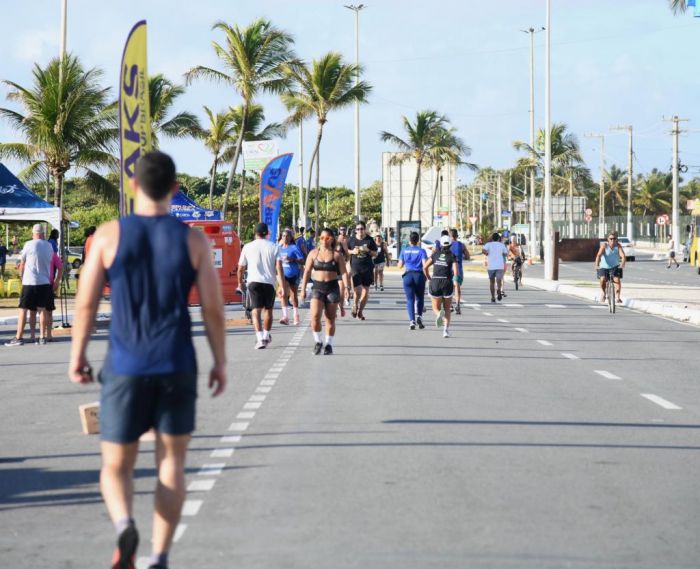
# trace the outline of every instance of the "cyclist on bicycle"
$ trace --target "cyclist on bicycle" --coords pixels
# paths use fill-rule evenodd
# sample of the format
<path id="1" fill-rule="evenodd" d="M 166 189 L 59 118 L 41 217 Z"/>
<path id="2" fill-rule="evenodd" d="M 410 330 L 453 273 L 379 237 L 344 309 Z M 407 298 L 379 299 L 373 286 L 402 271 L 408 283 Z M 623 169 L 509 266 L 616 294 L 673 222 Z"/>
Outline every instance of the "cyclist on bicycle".
<path id="1" fill-rule="evenodd" d="M 625 254 L 622 246 L 619 246 L 617 232 L 609 232 L 606 242 L 602 243 L 596 256 L 595 265 L 597 272 L 597 276 L 600 280 L 600 284 L 602 292 L 601 302 L 607 301 L 606 292 L 606 287 L 608 280 L 612 278 L 615 287 L 616 295 L 616 301 L 621 303 L 621 281 L 626 260 Z"/>
<path id="2" fill-rule="evenodd" d="M 508 249 L 509 258 L 513 259 L 512 260 L 511 269 L 511 274 L 515 276 L 515 266 L 521 268 L 520 275 L 520 283 L 522 283 L 522 271 L 523 257 L 524 257 L 521 246 L 518 242 L 518 237 L 514 235 L 511 237 Z"/>

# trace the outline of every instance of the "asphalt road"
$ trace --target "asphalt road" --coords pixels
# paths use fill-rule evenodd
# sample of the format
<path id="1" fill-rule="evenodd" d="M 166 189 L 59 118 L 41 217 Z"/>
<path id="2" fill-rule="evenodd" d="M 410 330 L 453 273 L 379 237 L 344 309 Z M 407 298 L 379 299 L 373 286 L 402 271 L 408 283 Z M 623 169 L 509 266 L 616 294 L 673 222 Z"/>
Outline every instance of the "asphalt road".
<path id="1" fill-rule="evenodd" d="M 626 263 L 624 274 L 624 281 L 630 283 L 654 285 L 662 285 L 700 287 L 700 277 L 697 273 L 697 268 L 691 266 L 686 263 L 681 263 L 680 269 L 676 269 L 674 264 L 671 269 L 666 269 L 667 260 L 653 260 L 650 254 L 638 254 L 635 261 Z M 592 262 L 561 262 L 560 267 L 560 279 L 595 281 L 595 270 Z M 543 264 L 538 264 L 527 267 L 527 273 L 539 278 L 543 277 Z"/>
<path id="2" fill-rule="evenodd" d="M 444 340 L 432 324 L 422 331 L 409 331 L 395 274 L 386 292 L 377 294 L 364 323 L 346 318 L 338 327 L 335 356 L 312 356 L 309 327 L 274 329 L 272 348 L 255 352 L 251 332 L 240 329 L 229 331 L 231 388 L 222 398 L 212 401 L 201 386 L 198 427 L 189 456 L 188 482 L 193 485 L 171 559 L 172 567 L 264 569 L 589 568 L 696 568 L 700 557 L 700 496 L 697 475 L 700 465 L 700 360 L 698 328 L 625 310 L 612 316 L 605 310 L 575 299 L 527 288 L 510 294 L 501 305 L 489 304 L 485 281 L 467 280 L 464 302 L 474 305 L 454 320 L 452 338 Z M 98 439 L 80 434 L 77 405 L 97 399 L 97 387 L 72 387 L 65 376 L 69 344 L 4 349 L 1 353 L 0 462 L 0 557 L 3 567 L 70 568 L 107 567 L 114 537 L 96 486 L 99 464 Z M 153 485 L 152 444 L 145 443 L 136 475 L 136 513 L 146 556 Z M 197 340 L 202 372 L 207 370 L 209 358 L 199 326 Z M 93 363 L 98 366 L 106 348 L 103 335 L 92 344 Z"/>

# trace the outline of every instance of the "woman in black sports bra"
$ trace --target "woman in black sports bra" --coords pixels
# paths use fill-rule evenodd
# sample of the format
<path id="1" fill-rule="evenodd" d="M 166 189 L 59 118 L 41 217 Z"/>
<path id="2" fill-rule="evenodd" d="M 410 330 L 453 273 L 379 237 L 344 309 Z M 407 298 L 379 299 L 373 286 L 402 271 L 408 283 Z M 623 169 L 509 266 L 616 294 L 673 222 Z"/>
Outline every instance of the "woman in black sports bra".
<path id="1" fill-rule="evenodd" d="M 342 298 L 342 294 L 349 284 L 343 255 L 335 250 L 335 238 L 330 228 L 324 228 L 319 238 L 318 247 L 309 254 L 307 258 L 301 288 L 302 301 L 305 300 L 307 283 L 311 277 L 313 285 L 310 303 L 311 325 L 315 343 L 313 352 L 317 355 L 323 350 L 324 355 L 329 355 L 333 353 L 333 344 L 335 332 L 335 324 L 338 306 Z M 325 348 L 322 336 L 322 329 L 321 318 L 325 314 L 326 320 L 326 335 Z M 342 288 L 339 283 L 338 276 L 342 278 Z"/>

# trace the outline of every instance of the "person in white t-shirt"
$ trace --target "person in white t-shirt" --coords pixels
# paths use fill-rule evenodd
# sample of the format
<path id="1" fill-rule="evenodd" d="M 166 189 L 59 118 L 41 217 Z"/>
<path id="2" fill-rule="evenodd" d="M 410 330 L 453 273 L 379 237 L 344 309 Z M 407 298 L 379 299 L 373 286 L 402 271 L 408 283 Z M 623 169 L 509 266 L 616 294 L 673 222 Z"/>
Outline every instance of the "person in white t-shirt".
<path id="1" fill-rule="evenodd" d="M 255 239 L 243 247 L 239 260 L 238 269 L 238 283 L 243 283 L 244 273 L 247 269 L 247 277 L 246 284 L 252 307 L 252 316 L 257 338 L 256 349 L 264 349 L 271 341 L 271 330 L 273 319 L 273 309 L 276 295 L 275 288 L 275 282 L 282 288 L 284 275 L 280 253 L 277 245 L 268 239 L 269 231 L 267 224 L 259 223 L 255 230 Z"/>
<path id="2" fill-rule="evenodd" d="M 677 269 L 681 268 L 676 258 L 675 240 L 674 240 L 672 235 L 669 235 L 668 248 L 668 261 L 666 269 L 670 269 L 672 263 L 675 263 Z"/>
<path id="3" fill-rule="evenodd" d="M 502 290 L 503 286 L 504 268 L 508 252 L 507 248 L 501 241 L 499 233 L 494 233 L 490 242 L 487 242 L 483 247 L 482 253 L 487 256 L 488 262 L 487 266 L 491 296 L 491 302 L 496 302 L 496 294 L 498 301 L 502 300 L 503 294 Z"/>

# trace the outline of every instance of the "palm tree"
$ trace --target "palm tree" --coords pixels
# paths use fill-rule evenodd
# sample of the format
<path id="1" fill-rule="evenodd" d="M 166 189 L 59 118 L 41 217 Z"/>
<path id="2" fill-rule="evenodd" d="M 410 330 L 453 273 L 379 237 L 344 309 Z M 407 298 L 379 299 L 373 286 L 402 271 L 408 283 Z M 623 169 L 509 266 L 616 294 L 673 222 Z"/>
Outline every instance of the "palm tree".
<path id="1" fill-rule="evenodd" d="M 405 139 L 383 130 L 380 134 L 381 141 L 390 142 L 399 148 L 400 154 L 398 158 L 404 161 L 412 159 L 416 161 L 416 173 L 411 203 L 409 211 L 409 221 L 412 218 L 422 167 L 429 151 L 440 132 L 445 129 L 448 122 L 448 118 L 431 110 L 418 111 L 414 124 L 405 116 L 401 117 L 406 135 Z"/>
<path id="2" fill-rule="evenodd" d="M 262 105 L 256 104 L 252 104 L 249 108 L 243 136 L 243 141 L 255 141 L 266 140 L 286 136 L 286 127 L 279 123 L 271 123 L 262 127 L 265 120 L 264 111 Z M 244 125 L 244 117 L 245 113 L 243 105 L 230 108 L 230 113 L 232 128 L 232 136 L 233 140 L 238 140 L 240 136 L 240 132 Z M 243 167 L 241 180 L 238 195 L 238 216 L 237 225 L 240 227 L 242 223 L 242 202 L 246 177 L 246 171 Z M 222 162 L 231 162 L 235 156 L 236 146 L 232 145 L 222 154 Z"/>
<path id="3" fill-rule="evenodd" d="M 159 137 L 164 136 L 171 138 L 197 137 L 201 131 L 201 127 L 199 121 L 195 115 L 186 111 L 181 112 L 172 117 L 167 116 L 176 99 L 185 93 L 184 87 L 173 83 L 161 74 L 149 76 L 149 97 L 151 117 L 152 144 L 154 148 L 159 148 Z"/>
<path id="4" fill-rule="evenodd" d="M 283 71 L 283 65 L 293 59 L 294 55 L 290 48 L 294 40 L 288 33 L 273 26 L 270 21 L 259 18 L 246 27 L 232 26 L 220 21 L 214 24 L 212 29 L 222 31 L 225 35 L 226 43 L 224 47 L 216 41 L 212 42 L 214 50 L 224 67 L 225 72 L 204 66 L 197 66 L 189 70 L 185 75 L 187 85 L 198 78 L 206 78 L 232 87 L 243 100 L 243 109 L 242 124 L 236 144 L 224 197 L 223 214 L 225 218 L 235 173 L 240 155 L 250 107 L 253 103 L 256 96 L 262 93 L 281 93 L 287 85 L 287 80 Z M 240 235 L 240 225 L 237 229 Z"/>
<path id="5" fill-rule="evenodd" d="M 14 158 L 28 165 L 22 173 L 26 179 L 45 178 L 48 170 L 54 181 L 54 204 L 61 208 L 65 173 L 73 166 L 85 171 L 85 177 L 91 188 L 97 192 L 112 197 L 116 196 L 116 187 L 96 170 L 106 168 L 118 171 L 118 161 L 114 154 L 117 137 L 117 104 L 109 102 L 109 89 L 101 86 L 102 71 L 96 68 L 85 70 L 76 56 L 66 55 L 64 59 L 55 58 L 43 69 L 36 63 L 33 72 L 34 79 L 32 87 L 27 88 L 8 80 L 3 81 L 10 89 L 7 99 L 20 103 L 26 114 L 1 107 L 0 114 L 24 136 L 25 143 L 0 143 L 0 157 Z"/>
<path id="6" fill-rule="evenodd" d="M 670 7 L 675 14 L 682 13 L 686 11 L 688 6 L 687 0 L 669 0 Z"/>
<path id="7" fill-rule="evenodd" d="M 456 129 L 452 128 L 443 128 L 436 135 L 434 142 L 427 152 L 425 165 L 436 169 L 435 185 L 431 205 L 431 220 L 435 216 L 435 204 L 441 176 L 442 169 L 447 165 L 457 165 L 468 164 L 462 161 L 462 157 L 467 157 L 471 154 L 471 150 L 456 134 Z M 475 168 L 473 164 L 469 164 L 470 167 Z"/>
<path id="8" fill-rule="evenodd" d="M 627 187 L 627 171 L 619 168 L 615 165 L 612 165 L 609 171 L 604 172 L 608 182 L 605 194 L 605 198 L 610 204 L 610 209 L 606 206 L 605 211 L 610 211 L 612 215 L 615 215 L 620 206 L 625 203 Z"/>
<path id="9" fill-rule="evenodd" d="M 211 177 L 209 193 L 209 208 L 213 210 L 213 196 L 218 163 L 219 163 L 222 153 L 232 140 L 235 140 L 233 118 L 230 111 L 218 113 L 213 113 L 207 106 L 203 106 L 204 110 L 209 122 L 208 128 L 200 130 L 200 137 L 205 145 L 214 156 L 210 172 Z"/>
<path id="10" fill-rule="evenodd" d="M 282 101 L 290 112 L 287 124 L 299 124 L 305 119 L 315 115 L 317 123 L 317 132 L 316 141 L 310 162 L 308 182 L 305 197 L 305 218 L 308 217 L 309 201 L 314 163 L 316 168 L 315 223 L 318 232 L 319 212 L 320 161 L 320 148 L 324 128 L 330 112 L 349 106 L 356 102 L 365 103 L 372 87 L 364 81 L 355 81 L 362 73 L 362 68 L 354 64 L 345 63 L 339 53 L 329 52 L 318 59 L 313 60 L 310 64 L 298 61 L 285 64 L 284 69 L 290 84 L 288 90 L 282 94 Z"/>
<path id="11" fill-rule="evenodd" d="M 650 214 L 654 215 L 668 212 L 671 207 L 671 196 L 672 192 L 671 185 L 671 174 L 665 174 L 654 168 L 651 173 L 642 179 L 638 184 L 638 190 L 635 195 L 634 202 L 635 208 L 643 216 Z"/>

